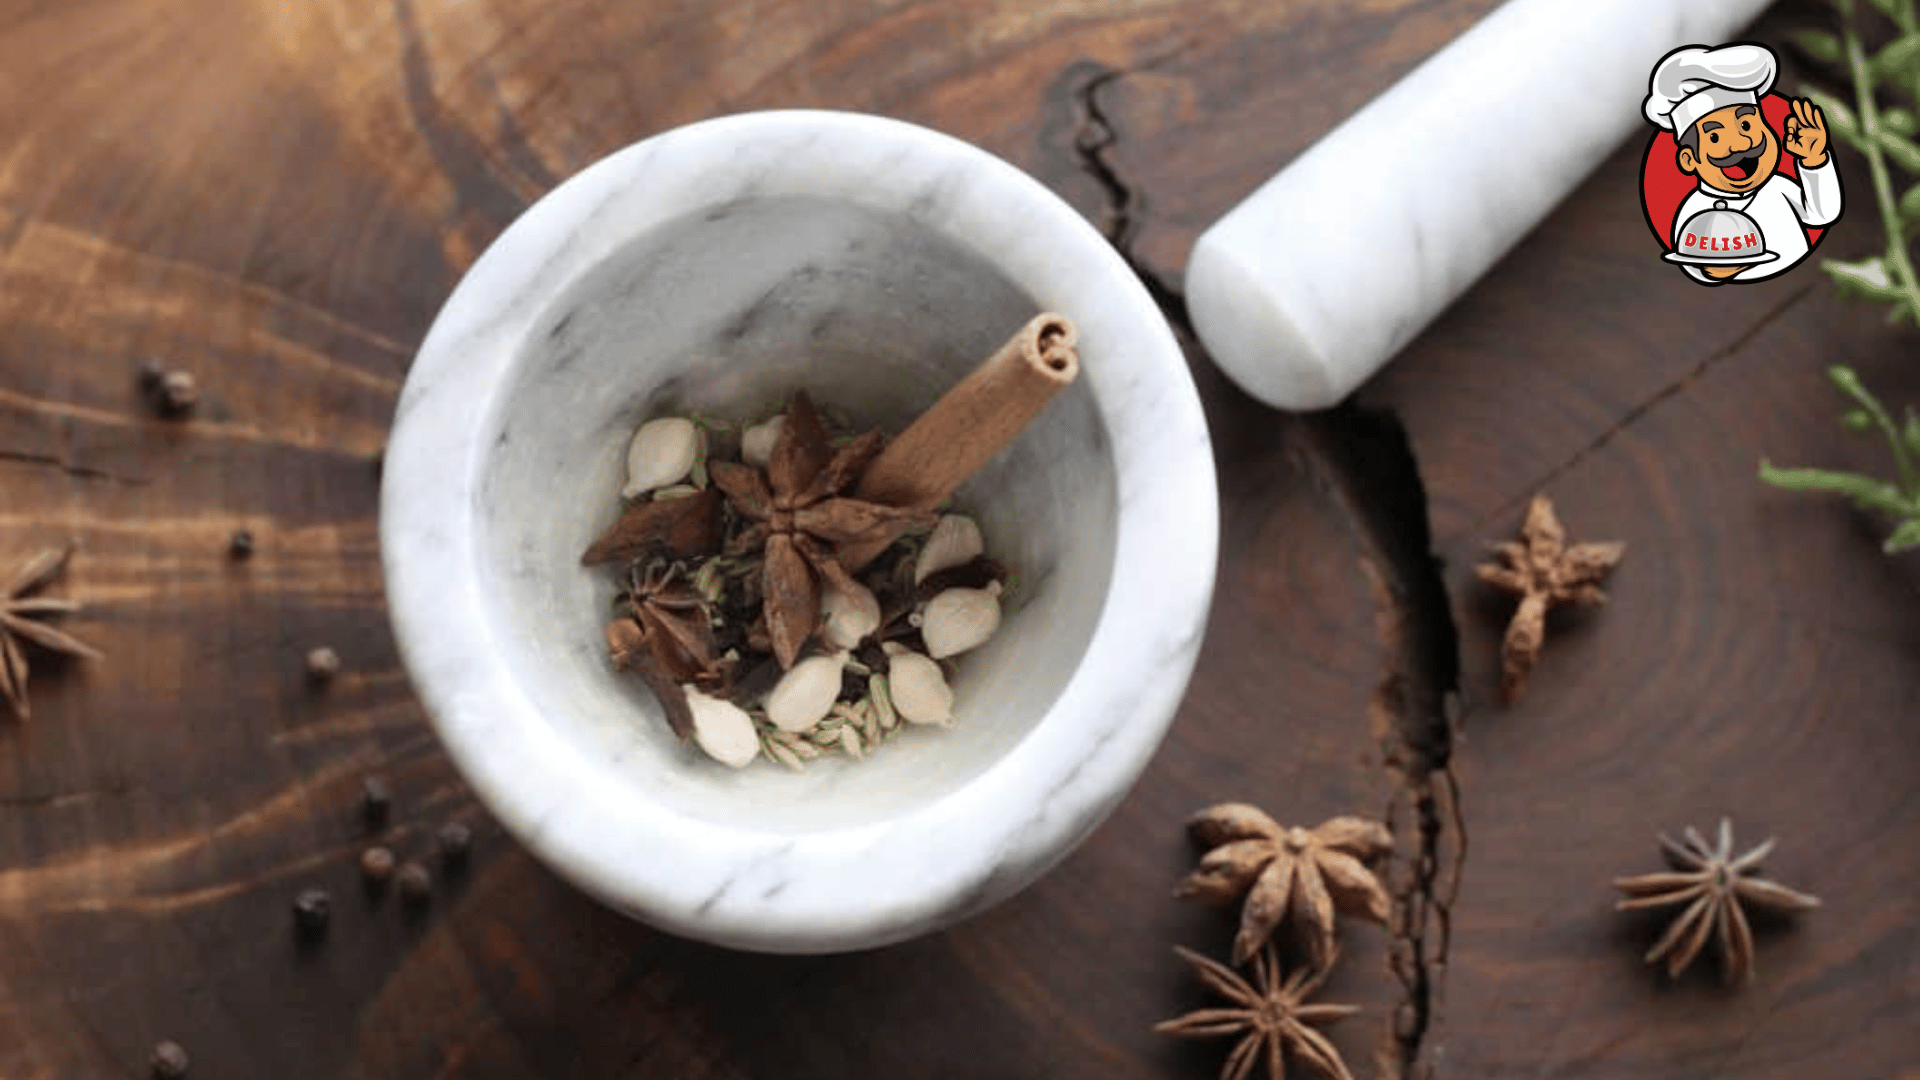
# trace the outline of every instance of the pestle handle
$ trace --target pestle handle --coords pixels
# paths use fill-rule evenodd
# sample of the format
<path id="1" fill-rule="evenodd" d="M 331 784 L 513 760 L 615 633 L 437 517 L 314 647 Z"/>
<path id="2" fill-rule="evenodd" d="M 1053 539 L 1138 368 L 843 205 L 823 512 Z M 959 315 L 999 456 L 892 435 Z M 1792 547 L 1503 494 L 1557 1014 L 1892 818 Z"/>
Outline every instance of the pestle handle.
<path id="1" fill-rule="evenodd" d="M 1249 394 L 1281 409 L 1314 409 L 1334 405 L 1376 372 L 1531 229 L 1630 133 L 1647 130 L 1641 109 L 1655 62 L 1675 47 L 1726 43 L 1768 4 L 1763 0 L 1508 0 L 1265 182 L 1199 238 L 1190 257 L 1185 290 L 1196 331 L 1219 366 Z"/>

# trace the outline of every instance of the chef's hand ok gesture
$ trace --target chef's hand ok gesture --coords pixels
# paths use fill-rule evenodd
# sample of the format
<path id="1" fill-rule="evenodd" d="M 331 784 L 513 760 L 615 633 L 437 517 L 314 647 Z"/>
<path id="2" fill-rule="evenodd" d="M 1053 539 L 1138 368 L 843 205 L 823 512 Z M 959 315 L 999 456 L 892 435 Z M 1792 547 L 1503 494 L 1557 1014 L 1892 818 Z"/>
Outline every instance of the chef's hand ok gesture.
<path id="1" fill-rule="evenodd" d="M 1789 100 L 1790 114 L 1785 122 L 1785 149 L 1799 159 L 1803 166 L 1816 168 L 1826 164 L 1828 135 L 1822 113 L 1809 99 Z"/>

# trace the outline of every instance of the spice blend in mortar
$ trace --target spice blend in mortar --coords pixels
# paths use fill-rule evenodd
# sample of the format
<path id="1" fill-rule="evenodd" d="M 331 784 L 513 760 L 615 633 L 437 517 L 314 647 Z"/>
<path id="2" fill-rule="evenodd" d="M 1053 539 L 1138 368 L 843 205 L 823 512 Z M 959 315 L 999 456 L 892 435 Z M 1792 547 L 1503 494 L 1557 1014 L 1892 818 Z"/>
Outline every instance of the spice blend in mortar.
<path id="1" fill-rule="evenodd" d="M 860 758 L 909 724 L 946 725 L 953 719 L 955 659 L 989 640 L 998 627 L 1009 570 L 986 555 L 986 541 L 973 518 L 941 511 L 957 487 L 1017 435 L 1078 372 L 1074 329 L 1068 320 L 1050 313 L 1037 317 L 891 441 L 881 430 L 857 432 L 798 390 L 778 416 L 740 425 L 688 417 L 656 417 L 639 426 L 629 445 L 625 512 L 583 555 L 584 564 L 613 566 L 622 585 L 605 636 L 614 667 L 637 673 L 660 702 L 671 730 L 726 765 L 744 767 L 762 755 L 796 770 L 825 753 Z"/>

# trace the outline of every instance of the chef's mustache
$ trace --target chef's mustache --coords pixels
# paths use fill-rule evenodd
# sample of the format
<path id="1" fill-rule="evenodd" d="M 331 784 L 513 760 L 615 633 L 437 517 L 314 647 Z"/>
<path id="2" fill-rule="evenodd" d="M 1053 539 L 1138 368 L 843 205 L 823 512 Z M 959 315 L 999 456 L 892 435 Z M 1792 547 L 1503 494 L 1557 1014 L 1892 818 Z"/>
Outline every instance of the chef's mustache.
<path id="1" fill-rule="evenodd" d="M 1723 168 L 1729 165 L 1746 163 L 1750 159 L 1756 162 L 1766 149 L 1764 140 L 1745 150 L 1729 152 L 1727 155 L 1716 157 L 1708 154 L 1707 160 L 1716 167 Z"/>

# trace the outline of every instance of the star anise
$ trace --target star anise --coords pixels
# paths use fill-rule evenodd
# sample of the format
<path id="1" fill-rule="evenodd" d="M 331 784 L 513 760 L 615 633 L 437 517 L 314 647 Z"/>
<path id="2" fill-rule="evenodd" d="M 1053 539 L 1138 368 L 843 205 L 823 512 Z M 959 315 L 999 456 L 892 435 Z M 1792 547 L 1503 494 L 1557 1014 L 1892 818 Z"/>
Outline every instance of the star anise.
<path id="1" fill-rule="evenodd" d="M 1317 969 L 1301 968 L 1282 978 L 1279 962 L 1271 946 L 1261 948 L 1254 956 L 1253 980 L 1249 982 L 1227 966 L 1176 945 L 1176 952 L 1192 966 L 1203 984 L 1233 1003 L 1230 1007 L 1204 1008 L 1156 1025 L 1155 1031 L 1187 1039 L 1238 1035 L 1242 1036 L 1222 1067 L 1221 1080 L 1245 1080 L 1257 1062 L 1264 1061 L 1269 1080 L 1285 1080 L 1285 1057 L 1289 1052 L 1336 1080 L 1354 1080 L 1336 1049 L 1326 1037 L 1310 1025 L 1331 1022 L 1359 1011 L 1357 1006 L 1308 1003 L 1332 969 L 1330 964 Z"/>
<path id="2" fill-rule="evenodd" d="M 78 612 L 81 606 L 77 601 L 29 596 L 56 578 L 70 559 L 73 547 L 45 550 L 18 569 L 0 590 L 0 689 L 15 716 L 24 721 L 31 715 L 28 694 L 29 668 L 23 642 L 30 642 L 50 651 L 95 660 L 102 658 L 100 651 L 37 619 L 47 615 Z"/>
<path id="3" fill-rule="evenodd" d="M 1334 817 L 1311 830 L 1281 826 L 1259 808 L 1238 802 L 1209 807 L 1189 822 L 1190 836 L 1209 850 L 1176 891 L 1177 896 L 1224 904 L 1246 896 L 1232 954 L 1235 964 L 1243 964 L 1266 944 L 1276 928 L 1291 915 L 1304 934 L 1312 956 L 1323 965 L 1334 951 L 1335 909 L 1385 924 L 1391 910 L 1390 898 L 1367 863 L 1392 851 L 1392 834 L 1382 824 L 1351 816 Z"/>
<path id="4" fill-rule="evenodd" d="M 1696 958 L 1711 935 L 1717 940 L 1726 984 L 1750 982 L 1754 973 L 1752 933 L 1742 902 L 1783 915 L 1801 912 L 1820 906 L 1818 899 L 1759 876 L 1762 862 L 1775 846 L 1771 838 L 1736 858 L 1730 821 L 1722 819 L 1716 844 L 1710 846 L 1692 826 L 1685 829 L 1683 844 L 1661 834 L 1660 842 L 1674 870 L 1615 880 L 1614 886 L 1626 895 L 1615 904 L 1617 910 L 1686 906 L 1646 955 L 1649 964 L 1665 960 L 1669 977 L 1676 977 Z"/>
<path id="5" fill-rule="evenodd" d="M 680 557 L 708 556 L 718 549 L 721 538 L 721 496 L 711 488 L 692 495 L 663 499 L 657 498 L 633 503 L 582 555 L 582 565 L 592 565 L 639 558 L 651 552 L 662 551 Z"/>
<path id="6" fill-rule="evenodd" d="M 882 433 L 870 431 L 834 452 L 807 394 L 795 393 L 764 471 L 739 463 L 714 462 L 709 465 L 711 479 L 739 514 L 753 523 L 729 544 L 730 555 L 764 548 L 763 601 L 770 644 L 782 668 L 791 668 L 819 619 L 822 582 L 848 587 L 855 584 L 836 556 L 836 545 L 868 542 L 881 535 L 898 535 L 903 526 L 932 519 L 932 515 L 870 503 L 843 495 L 882 448 Z"/>
<path id="7" fill-rule="evenodd" d="M 631 614 L 608 625 L 607 638 L 614 665 L 632 669 L 643 678 L 661 704 L 674 734 L 684 740 L 692 733 L 692 716 L 682 684 L 713 686 L 719 679 L 717 652 L 704 598 L 689 584 L 681 580 L 677 565 L 658 560 L 644 568 L 634 567 L 623 598 L 631 607 Z"/>
<path id="8" fill-rule="evenodd" d="M 1494 559 L 1475 568 L 1480 581 L 1522 598 L 1502 641 L 1503 692 L 1509 704 L 1518 698 L 1544 644 L 1546 614 L 1551 608 L 1563 605 L 1600 606 L 1608 599 L 1599 584 L 1621 560 L 1626 546 L 1619 542 L 1567 544 L 1565 531 L 1547 495 L 1539 494 L 1531 501 L 1522 529 L 1522 540 L 1492 544 Z"/>

